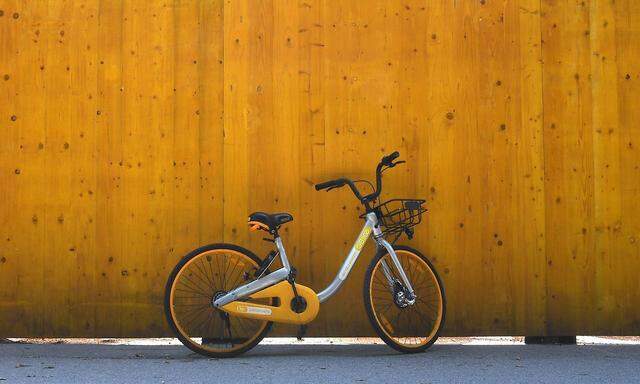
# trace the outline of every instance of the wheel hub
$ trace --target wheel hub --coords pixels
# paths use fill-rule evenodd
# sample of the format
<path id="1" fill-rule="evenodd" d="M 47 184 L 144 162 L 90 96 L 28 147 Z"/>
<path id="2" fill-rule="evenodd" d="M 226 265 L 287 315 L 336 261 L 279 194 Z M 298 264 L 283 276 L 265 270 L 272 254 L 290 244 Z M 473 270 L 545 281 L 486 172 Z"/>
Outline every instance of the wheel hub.
<path id="1" fill-rule="evenodd" d="M 227 294 L 227 291 L 224 291 L 220 290 L 215 292 L 211 301 L 211 306 L 215 308 L 214 302 L 219 298 Z"/>
<path id="2" fill-rule="evenodd" d="M 409 297 L 411 296 L 400 282 L 396 281 L 394 285 L 394 292 L 393 296 L 396 306 L 403 309 L 415 303 L 415 297 Z"/>

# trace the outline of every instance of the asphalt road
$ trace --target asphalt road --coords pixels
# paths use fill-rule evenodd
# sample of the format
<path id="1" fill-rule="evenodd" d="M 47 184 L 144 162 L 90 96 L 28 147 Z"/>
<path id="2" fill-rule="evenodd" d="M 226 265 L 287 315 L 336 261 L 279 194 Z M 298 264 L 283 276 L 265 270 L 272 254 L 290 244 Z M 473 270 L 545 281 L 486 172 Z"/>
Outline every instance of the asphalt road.
<path id="1" fill-rule="evenodd" d="M 640 345 L 577 345 L 570 346 L 522 345 L 434 345 L 429 352 L 415 355 L 401 355 L 382 345 L 263 345 L 240 357 L 232 359 L 207 359 L 199 357 L 183 347 L 171 345 L 151 346 L 119 345 L 70 345 L 0 344 L 0 383 L 226 383 L 231 384 L 254 383 L 526 383 L 637 383 L 640 372 Z"/>

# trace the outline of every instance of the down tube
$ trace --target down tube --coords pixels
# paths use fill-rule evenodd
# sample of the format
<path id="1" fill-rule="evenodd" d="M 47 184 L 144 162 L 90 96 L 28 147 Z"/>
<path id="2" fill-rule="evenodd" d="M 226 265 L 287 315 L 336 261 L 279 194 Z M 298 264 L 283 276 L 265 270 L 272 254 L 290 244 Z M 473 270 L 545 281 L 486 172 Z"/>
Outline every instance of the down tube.
<path id="1" fill-rule="evenodd" d="M 374 213 L 368 213 L 366 222 L 359 235 L 356 241 L 352 247 L 347 257 L 341 267 L 338 273 L 330 285 L 318 294 L 318 298 L 321 303 L 325 301 L 334 294 L 336 293 L 348 276 L 360 253 L 371 233 L 375 225 L 377 225 L 377 220 Z"/>

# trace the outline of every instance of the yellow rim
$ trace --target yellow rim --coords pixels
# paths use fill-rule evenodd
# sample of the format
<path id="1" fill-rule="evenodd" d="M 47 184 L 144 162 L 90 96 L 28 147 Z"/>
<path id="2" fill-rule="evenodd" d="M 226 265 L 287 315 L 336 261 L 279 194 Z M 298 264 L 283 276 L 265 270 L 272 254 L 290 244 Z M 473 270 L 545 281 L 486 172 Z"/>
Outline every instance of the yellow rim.
<path id="1" fill-rule="evenodd" d="M 378 278 L 376 274 L 378 272 L 382 259 L 386 260 L 390 268 L 394 269 L 393 263 L 390 256 L 387 254 L 378 260 L 372 271 L 371 276 L 369 290 L 371 307 L 374 317 L 380 328 L 389 339 L 402 346 L 408 348 L 419 348 L 427 344 L 432 341 L 440 327 L 442 321 L 443 311 L 443 299 L 440 285 L 433 271 L 427 263 L 419 256 L 411 252 L 404 250 L 397 250 L 396 253 L 409 277 L 417 296 L 416 307 L 412 306 L 402 309 L 398 308 L 399 314 L 402 311 L 417 311 L 417 307 L 426 303 L 424 296 L 426 294 L 434 297 L 437 302 L 436 311 L 430 331 L 426 335 L 402 336 L 402 331 L 392 318 L 384 313 L 378 313 L 378 309 L 386 309 L 390 305 L 385 303 L 384 307 L 380 300 L 374 300 L 374 279 Z M 388 294 L 391 299 L 391 307 L 396 306 L 393 302 L 392 294 L 389 290 Z M 424 277 L 416 274 L 417 271 L 421 271 Z M 432 287 L 435 289 L 423 289 L 423 287 Z M 397 315 L 398 322 L 402 315 Z M 380 276 L 385 276 L 382 272 Z M 435 294 L 430 292 L 435 290 Z M 399 333 L 399 335 L 394 335 L 394 333 Z M 410 275 L 413 270 L 413 276 Z"/>
<path id="2" fill-rule="evenodd" d="M 210 294 L 210 303 L 217 291 L 221 291 L 228 287 L 214 285 L 225 285 L 225 280 L 215 280 L 220 274 L 212 273 L 208 281 L 204 271 L 208 267 L 213 271 L 213 267 L 221 267 L 220 263 L 215 264 L 211 263 L 216 257 L 220 258 L 224 257 L 225 263 L 229 262 L 230 256 L 237 258 L 233 267 L 228 266 L 223 273 L 241 274 L 258 266 L 252 258 L 238 251 L 227 249 L 215 249 L 198 254 L 187 262 L 178 272 L 171 287 L 170 302 L 170 313 L 178 332 L 195 348 L 217 353 L 233 352 L 239 350 L 252 343 L 263 333 L 269 322 L 249 319 L 241 319 L 237 317 L 231 317 L 240 324 L 247 322 L 258 323 L 258 327 L 246 341 L 238 344 L 231 343 L 231 347 L 218 348 L 204 342 L 205 337 L 201 343 L 197 343 L 186 330 L 176 311 L 176 293 L 184 276 L 189 282 L 188 286 L 201 288 L 196 295 L 204 308 L 198 311 L 210 311 L 204 316 L 209 316 L 213 320 L 213 316 L 220 316 L 220 311 L 211 305 L 209 309 L 204 309 L 205 292 Z M 193 274 L 191 279 L 186 276 L 187 271 L 196 266 L 198 262 L 201 263 L 198 273 Z M 242 329 L 246 330 L 246 325 L 239 325 Z M 185 306 L 197 304 L 186 303 Z M 204 290 L 210 287 L 210 292 Z"/>

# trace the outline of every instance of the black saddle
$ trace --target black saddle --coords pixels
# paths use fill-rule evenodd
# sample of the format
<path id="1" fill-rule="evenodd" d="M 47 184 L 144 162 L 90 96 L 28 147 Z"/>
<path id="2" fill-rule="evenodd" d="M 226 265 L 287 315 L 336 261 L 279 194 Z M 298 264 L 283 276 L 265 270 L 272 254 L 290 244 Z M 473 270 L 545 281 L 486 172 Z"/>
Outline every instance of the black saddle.
<path id="1" fill-rule="evenodd" d="M 284 224 L 293 220 L 293 216 L 288 213 L 278 213 L 270 214 L 263 212 L 255 212 L 249 215 L 249 222 L 255 222 L 263 224 L 268 227 L 269 231 L 276 231 L 280 225 Z"/>

